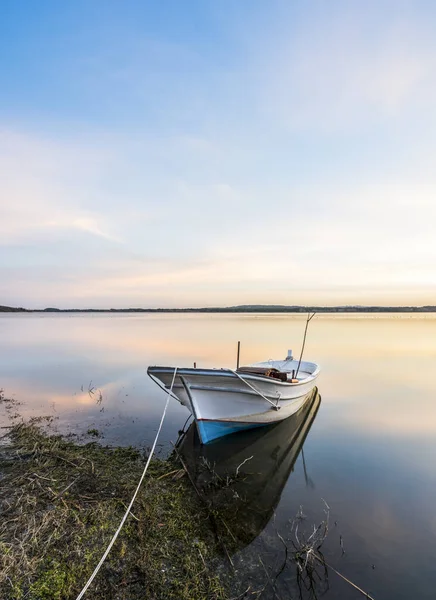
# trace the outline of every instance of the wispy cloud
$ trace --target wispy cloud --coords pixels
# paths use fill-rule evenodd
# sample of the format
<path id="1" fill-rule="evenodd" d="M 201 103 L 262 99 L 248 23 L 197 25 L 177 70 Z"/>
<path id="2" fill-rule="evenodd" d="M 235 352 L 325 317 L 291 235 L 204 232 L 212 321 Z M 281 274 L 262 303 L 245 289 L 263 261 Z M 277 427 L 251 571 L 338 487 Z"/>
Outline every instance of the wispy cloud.
<path id="1" fill-rule="evenodd" d="M 431 108 L 436 96 L 436 45 L 431 25 L 425 21 L 425 12 L 400 10 L 389 3 L 365 3 L 365 7 L 342 2 L 333 10 L 318 2 L 313 11 L 307 12 L 289 34 L 280 36 L 264 47 L 266 55 L 262 61 L 264 68 L 260 73 L 264 79 L 262 96 L 265 107 L 287 126 L 297 130 L 309 130 L 327 133 L 364 131 L 368 126 L 386 125 L 386 120 L 402 118 L 405 112 Z"/>
<path id="2" fill-rule="evenodd" d="M 18 243 L 23 240 L 51 234 L 48 230 L 75 228 L 86 230 L 94 234 L 111 238 L 109 233 L 103 231 L 97 221 L 105 222 L 105 216 L 99 215 L 92 216 L 92 195 L 96 193 L 96 186 L 99 179 L 110 168 L 111 160 L 105 148 L 90 144 L 66 141 L 2 129 L 0 133 L 0 155 L 2 159 L 2 169 L 0 173 L 0 186 L 2 197 L 2 203 L 0 207 L 0 243 Z"/>

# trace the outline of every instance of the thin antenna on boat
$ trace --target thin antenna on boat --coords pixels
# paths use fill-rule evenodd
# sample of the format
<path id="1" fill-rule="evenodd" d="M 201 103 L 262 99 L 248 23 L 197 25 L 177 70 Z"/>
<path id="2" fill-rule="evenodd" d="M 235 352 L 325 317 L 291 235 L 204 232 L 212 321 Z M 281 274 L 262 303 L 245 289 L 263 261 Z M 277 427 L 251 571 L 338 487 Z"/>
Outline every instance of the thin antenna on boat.
<path id="1" fill-rule="evenodd" d="M 240 341 L 238 341 L 237 354 L 237 363 L 236 370 L 239 369 L 240 353 Z"/>
<path id="2" fill-rule="evenodd" d="M 295 378 L 297 378 L 302 359 L 305 345 L 306 337 L 307 333 L 308 325 L 311 320 L 316 314 L 316 312 L 315 311 L 312 315 L 308 314 L 306 322 L 305 330 L 304 335 L 300 356 L 297 369 L 295 374 Z"/>

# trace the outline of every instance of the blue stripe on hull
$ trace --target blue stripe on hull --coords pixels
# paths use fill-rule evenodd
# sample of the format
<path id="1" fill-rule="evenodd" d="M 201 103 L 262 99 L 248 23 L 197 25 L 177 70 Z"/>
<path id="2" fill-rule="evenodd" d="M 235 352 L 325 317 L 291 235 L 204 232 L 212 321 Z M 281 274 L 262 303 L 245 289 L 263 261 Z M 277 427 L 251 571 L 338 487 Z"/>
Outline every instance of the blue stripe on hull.
<path id="1" fill-rule="evenodd" d="M 215 439 L 234 433 L 245 430 L 269 425 L 266 423 L 241 423 L 233 422 L 197 420 L 197 426 L 201 442 L 205 444 Z"/>

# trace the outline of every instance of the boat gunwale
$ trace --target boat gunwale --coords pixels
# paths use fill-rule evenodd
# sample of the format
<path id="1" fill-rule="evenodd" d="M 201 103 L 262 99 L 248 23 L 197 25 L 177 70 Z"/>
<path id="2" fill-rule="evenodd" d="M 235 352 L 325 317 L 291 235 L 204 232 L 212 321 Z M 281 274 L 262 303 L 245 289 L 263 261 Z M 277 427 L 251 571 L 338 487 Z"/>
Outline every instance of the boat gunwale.
<path id="1" fill-rule="evenodd" d="M 288 388 L 304 385 L 313 380 L 317 377 L 320 371 L 320 367 L 314 363 L 307 363 L 316 366 L 315 371 L 306 378 L 301 380 L 296 383 L 288 382 L 282 382 L 281 380 L 270 377 L 246 373 L 240 374 L 243 380 L 246 380 L 262 382 L 268 382 L 280 386 Z M 179 374 L 183 376 L 196 375 L 198 376 L 217 375 L 221 377 L 235 377 L 235 374 L 232 370 L 223 368 L 217 369 L 177 368 L 176 380 Z M 175 367 L 149 366 L 147 372 L 157 376 L 157 373 L 166 373 L 170 374 L 174 372 Z M 303 366 L 304 362 L 300 364 Z"/>
<path id="2" fill-rule="evenodd" d="M 190 390 L 199 391 L 206 391 L 223 393 L 242 394 L 250 395 L 254 396 L 259 397 L 259 394 L 255 391 L 248 388 L 239 388 L 217 387 L 202 385 L 189 384 Z M 274 401 L 277 401 L 277 396 L 271 396 L 265 391 L 264 396 Z M 173 390 L 176 389 L 180 390 L 183 389 L 183 385 L 178 384 L 173 386 Z M 280 401 L 282 402 L 286 402 L 295 398 L 281 398 Z M 293 387 L 296 387 L 296 384 L 293 384 Z M 298 398 L 302 396 L 295 396 Z"/>

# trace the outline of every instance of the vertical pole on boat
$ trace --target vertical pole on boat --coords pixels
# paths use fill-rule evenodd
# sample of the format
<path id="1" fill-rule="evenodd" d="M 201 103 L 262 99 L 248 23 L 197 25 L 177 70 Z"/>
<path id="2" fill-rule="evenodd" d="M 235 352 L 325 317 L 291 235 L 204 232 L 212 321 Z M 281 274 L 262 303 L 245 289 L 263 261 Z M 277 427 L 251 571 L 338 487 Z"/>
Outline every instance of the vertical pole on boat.
<path id="1" fill-rule="evenodd" d="M 240 353 L 240 341 L 238 341 L 237 354 L 237 364 L 236 369 L 239 369 Z"/>
<path id="2" fill-rule="evenodd" d="M 302 359 L 305 345 L 306 337 L 307 333 L 308 325 L 311 320 L 316 314 L 315 311 L 312 315 L 308 314 L 307 318 L 306 323 L 302 346 L 299 360 L 297 369 L 295 374 L 295 378 L 297 378 Z"/>

